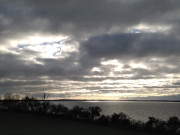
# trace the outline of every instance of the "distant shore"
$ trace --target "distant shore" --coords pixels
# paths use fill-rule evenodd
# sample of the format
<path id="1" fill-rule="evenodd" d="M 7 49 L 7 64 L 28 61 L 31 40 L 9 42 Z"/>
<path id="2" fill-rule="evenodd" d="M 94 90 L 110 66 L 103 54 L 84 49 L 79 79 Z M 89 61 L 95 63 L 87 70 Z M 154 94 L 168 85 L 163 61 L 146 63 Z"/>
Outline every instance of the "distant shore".
<path id="1" fill-rule="evenodd" d="M 83 100 L 79 99 L 57 99 L 53 100 L 45 100 L 48 101 L 79 101 L 94 102 L 121 102 L 125 101 L 130 102 L 180 102 L 180 100 L 89 100 L 81 99 Z M 43 100 L 37 100 L 40 101 L 45 101 Z"/>

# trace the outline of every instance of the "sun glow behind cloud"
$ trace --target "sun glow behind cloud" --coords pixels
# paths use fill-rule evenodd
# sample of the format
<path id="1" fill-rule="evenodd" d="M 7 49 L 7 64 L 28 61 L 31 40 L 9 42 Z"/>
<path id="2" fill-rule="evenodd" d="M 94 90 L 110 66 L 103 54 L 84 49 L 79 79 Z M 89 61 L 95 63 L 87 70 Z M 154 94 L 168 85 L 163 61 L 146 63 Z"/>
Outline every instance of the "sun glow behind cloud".
<path id="1" fill-rule="evenodd" d="M 0 29 L 1 27 L 0 37 L 0 94 L 9 92 L 11 93 L 32 94 L 40 98 L 43 92 L 49 93 L 52 98 L 101 99 L 124 99 L 130 97 L 142 97 L 180 94 L 180 49 L 179 45 L 180 41 L 179 36 L 179 0 L 161 2 L 153 0 L 118 0 L 88 1 L 78 0 L 78 2 L 62 1 L 50 2 L 38 0 L 35 1 L 29 0 L 24 1 L 12 1 L 11 3 L 4 1 L 0 6 L 1 11 L 0 20 Z M 100 10 L 98 5 L 102 5 Z"/>
<path id="2" fill-rule="evenodd" d="M 171 25 L 151 25 L 143 23 L 140 23 L 140 24 L 133 26 L 129 27 L 127 31 L 129 32 L 130 31 L 132 33 L 145 33 L 143 32 L 148 33 L 165 33 L 172 29 Z"/>
<path id="3" fill-rule="evenodd" d="M 58 36 L 53 37 L 51 36 L 46 37 L 40 36 L 30 36 L 32 37 L 28 37 L 25 39 L 17 41 L 12 41 L 11 44 L 14 49 L 15 49 L 16 53 L 18 53 L 24 50 L 31 50 L 36 52 L 40 52 L 41 54 L 39 55 L 43 58 L 51 58 L 55 57 L 55 56 L 60 54 L 61 50 L 61 45 L 60 45 L 63 41 L 68 39 L 68 37 Z"/>
<path id="4" fill-rule="evenodd" d="M 51 58 L 55 59 L 60 58 L 64 58 L 70 55 L 69 54 L 69 53 L 78 51 L 78 43 L 73 41 L 72 41 L 70 37 L 61 35 L 62 36 L 52 36 L 34 35 L 36 36 L 25 37 L 24 39 L 20 40 L 13 40 L 9 43 L 11 43 L 11 47 L 9 47 L 9 52 L 17 54 L 22 54 L 20 53 L 26 50 L 37 52 L 38 56 L 34 56 L 34 57 L 45 58 Z M 63 53 L 62 55 L 60 54 Z"/>

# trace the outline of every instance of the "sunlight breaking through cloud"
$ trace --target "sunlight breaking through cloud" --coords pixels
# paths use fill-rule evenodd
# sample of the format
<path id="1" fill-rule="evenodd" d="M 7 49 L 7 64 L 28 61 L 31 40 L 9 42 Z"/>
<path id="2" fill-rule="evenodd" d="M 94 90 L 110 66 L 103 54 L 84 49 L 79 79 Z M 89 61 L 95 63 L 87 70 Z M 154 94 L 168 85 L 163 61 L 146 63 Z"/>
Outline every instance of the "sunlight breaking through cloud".
<path id="1" fill-rule="evenodd" d="M 180 94 L 180 42 L 179 33 L 180 29 L 179 24 L 179 10 L 180 0 L 175 0 L 171 1 L 165 0 L 162 2 L 154 0 L 110 0 L 86 1 L 80 0 L 76 1 L 57 1 L 51 2 L 40 0 L 33 1 L 29 0 L 24 1 L 20 0 L 9 3 L 6 1 L 0 2 L 0 61 L 0 95 L 7 93 L 18 93 L 22 95 L 31 94 L 38 97 L 45 92 L 50 94 L 53 98 L 90 99 L 129 99 L 141 97 L 151 97 L 166 96 L 168 99 Z"/>

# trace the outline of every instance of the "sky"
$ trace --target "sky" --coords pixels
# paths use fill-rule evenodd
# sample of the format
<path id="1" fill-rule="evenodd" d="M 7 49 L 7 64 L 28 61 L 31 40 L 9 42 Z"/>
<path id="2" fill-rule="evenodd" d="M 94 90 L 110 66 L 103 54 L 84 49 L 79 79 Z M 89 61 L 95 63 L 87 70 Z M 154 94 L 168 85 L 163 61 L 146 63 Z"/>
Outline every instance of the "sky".
<path id="1" fill-rule="evenodd" d="M 7 93 L 15 93 L 21 95 L 27 95 L 41 98 L 44 93 L 48 94 L 50 99 L 91 99 L 98 100 L 102 99 L 107 100 L 153 99 L 168 100 L 180 100 L 180 7 L 180 0 L 33 0 L 0 0 L 0 95 Z"/>

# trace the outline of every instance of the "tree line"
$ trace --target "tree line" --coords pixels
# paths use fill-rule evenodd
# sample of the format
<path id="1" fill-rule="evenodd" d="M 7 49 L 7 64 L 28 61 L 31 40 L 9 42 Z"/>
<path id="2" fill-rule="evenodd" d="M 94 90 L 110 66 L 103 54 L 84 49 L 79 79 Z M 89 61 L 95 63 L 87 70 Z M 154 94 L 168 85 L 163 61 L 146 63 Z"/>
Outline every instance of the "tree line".
<path id="1" fill-rule="evenodd" d="M 0 111 L 7 111 L 26 112 L 33 113 L 42 114 L 54 117 L 67 119 L 72 120 L 87 122 L 98 124 L 105 126 L 113 127 L 121 129 L 135 130 L 137 131 L 150 132 L 154 133 L 173 134 L 177 135 L 180 134 L 180 122 L 179 118 L 175 116 L 171 117 L 166 121 L 164 121 L 154 117 L 149 117 L 148 121 L 147 122 L 143 122 L 131 119 L 131 118 L 122 112 L 118 113 L 115 113 L 110 116 L 101 114 L 101 108 L 97 106 L 93 106 L 86 108 L 81 107 L 79 106 L 75 106 L 71 109 L 70 109 L 65 106 L 61 104 L 57 104 L 57 105 L 45 100 L 47 96 L 48 95 L 44 94 L 42 100 L 38 100 L 34 97 L 26 96 L 22 98 L 21 99 L 19 95 L 10 94 L 12 93 L 6 93 L 3 98 L 4 99 L 0 98 Z"/>

